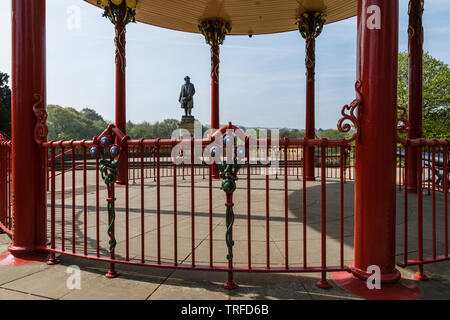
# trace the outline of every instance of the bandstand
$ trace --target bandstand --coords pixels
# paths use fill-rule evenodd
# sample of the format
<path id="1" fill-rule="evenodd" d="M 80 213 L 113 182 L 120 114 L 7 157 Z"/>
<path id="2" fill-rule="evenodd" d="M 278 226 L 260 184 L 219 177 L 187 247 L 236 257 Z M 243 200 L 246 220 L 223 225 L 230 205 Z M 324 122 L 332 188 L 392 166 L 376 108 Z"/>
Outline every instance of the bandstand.
<path id="1" fill-rule="evenodd" d="M 109 19 L 116 31 L 116 88 L 115 123 L 93 140 L 47 141 L 46 112 L 46 20 L 45 0 L 12 0 L 12 139 L 0 138 L 1 166 L 0 227 L 12 236 L 8 259 L 12 265 L 27 256 L 49 255 L 46 263 L 55 264 L 66 255 L 105 262 L 110 267 L 105 276 L 113 278 L 118 275 L 116 267 L 121 264 L 200 271 L 219 271 L 227 274 L 225 289 L 237 288 L 232 275 L 237 272 L 320 273 L 319 288 L 329 289 L 328 274 L 332 273 L 336 284 L 353 293 L 366 297 L 417 298 L 421 292 L 413 282 L 401 278 L 397 267 L 418 266 L 417 279 L 426 280 L 424 264 L 448 260 L 448 140 L 424 140 L 421 133 L 423 32 L 422 28 L 423 0 L 410 0 L 409 48 L 410 52 L 410 92 L 408 117 L 397 105 L 398 35 L 398 0 L 279 0 L 269 1 L 215 0 L 183 1 L 146 0 L 87 0 Z M 153 139 L 130 139 L 126 133 L 126 28 L 134 21 L 175 30 L 203 34 L 211 49 L 211 125 L 214 133 L 206 139 L 175 140 Z M 306 86 L 306 137 L 302 139 L 256 139 L 256 151 L 252 149 L 252 138 L 230 123 L 220 127 L 219 96 L 220 46 L 227 36 L 252 36 L 298 30 L 305 42 Z M 357 16 L 357 72 L 355 80 L 355 100 L 342 108 L 338 129 L 348 134 L 347 138 L 337 140 L 317 139 L 315 135 L 315 39 L 325 32 L 328 24 Z M 372 292 L 365 287 L 364 280 L 371 278 L 371 266 L 379 266 L 384 290 Z M 209 163 L 214 154 L 211 145 L 240 159 L 239 164 Z M 269 174 L 270 163 L 252 160 L 252 151 L 269 156 L 278 155 L 279 168 Z M 172 150 L 182 144 L 187 152 L 183 162 L 176 162 Z M 224 136 L 237 144 L 237 148 L 221 146 Z"/>

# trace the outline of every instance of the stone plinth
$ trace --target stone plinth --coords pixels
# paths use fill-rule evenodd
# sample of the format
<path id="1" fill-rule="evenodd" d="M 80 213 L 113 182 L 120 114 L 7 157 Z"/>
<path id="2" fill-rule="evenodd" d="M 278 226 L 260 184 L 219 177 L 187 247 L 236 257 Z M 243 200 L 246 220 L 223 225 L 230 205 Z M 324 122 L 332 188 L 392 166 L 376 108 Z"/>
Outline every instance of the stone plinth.
<path id="1" fill-rule="evenodd" d="M 195 120 L 194 116 L 183 116 L 180 123 L 179 128 L 182 129 L 188 130 L 193 138 L 194 135 L 194 128 Z"/>

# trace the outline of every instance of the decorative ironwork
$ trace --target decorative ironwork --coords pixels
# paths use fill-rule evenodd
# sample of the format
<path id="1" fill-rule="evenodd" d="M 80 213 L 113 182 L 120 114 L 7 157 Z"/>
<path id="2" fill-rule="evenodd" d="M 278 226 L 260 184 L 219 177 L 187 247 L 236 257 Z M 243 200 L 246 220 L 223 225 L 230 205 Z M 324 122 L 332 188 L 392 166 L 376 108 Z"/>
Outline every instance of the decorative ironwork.
<path id="1" fill-rule="evenodd" d="M 122 25 L 124 26 L 131 22 L 136 22 L 135 18 L 137 6 L 138 4 L 138 0 L 97 0 L 97 5 L 102 6 L 104 9 L 103 17 L 107 17 L 114 25 Z"/>
<path id="2" fill-rule="evenodd" d="M 409 8 L 408 13 L 410 18 L 409 22 L 408 31 L 408 36 L 409 40 L 413 39 L 416 35 L 416 41 L 419 41 L 419 44 L 422 45 L 424 40 L 423 34 L 424 35 L 422 22 L 422 18 L 424 10 L 424 0 L 420 0 L 419 5 L 420 6 L 414 5 L 416 0 L 409 0 Z"/>
<path id="3" fill-rule="evenodd" d="M 315 39 L 321 34 L 325 20 L 325 15 L 321 12 L 315 11 L 317 12 L 306 12 L 302 14 L 297 18 L 297 22 L 299 30 L 302 36 L 306 41 L 305 63 L 307 71 L 307 81 L 310 82 L 314 81 L 315 57 Z"/>
<path id="4" fill-rule="evenodd" d="M 114 41 L 115 41 L 116 53 L 116 64 L 120 66 L 122 72 L 125 72 L 125 67 L 126 63 L 125 56 L 125 47 L 126 43 L 125 38 L 126 29 L 125 26 L 131 22 L 135 23 L 136 22 L 135 18 L 138 0 L 97 0 L 97 4 L 102 6 L 104 9 L 103 17 L 107 17 L 116 27 L 116 33 Z"/>
<path id="5" fill-rule="evenodd" d="M 314 39 L 318 37 L 321 33 L 324 25 L 326 21 L 325 19 L 326 15 L 324 13 L 317 11 L 313 12 L 306 12 L 301 14 L 297 19 L 298 28 L 303 38 L 307 40 Z"/>
<path id="6" fill-rule="evenodd" d="M 117 243 L 114 232 L 115 210 L 115 198 L 114 185 L 117 180 L 119 170 L 120 160 L 116 158 L 120 152 L 119 146 L 111 143 L 113 140 L 112 134 L 110 132 L 103 135 L 100 139 L 94 137 L 94 146 L 91 147 L 90 152 L 91 156 L 95 158 L 100 158 L 100 172 L 103 180 L 107 187 L 108 198 L 107 199 L 108 221 L 108 226 L 107 233 L 110 238 L 109 243 L 109 253 L 113 252 Z"/>
<path id="7" fill-rule="evenodd" d="M 211 77 L 216 85 L 218 82 L 219 76 L 220 56 L 220 47 L 216 46 L 217 47 L 211 46 L 211 74 L 212 72 Z M 215 63 L 215 59 L 217 59 L 217 63 Z"/>
<path id="8" fill-rule="evenodd" d="M 126 40 L 125 41 L 126 28 L 122 27 L 116 27 L 115 30 L 116 33 L 114 41 L 116 46 L 115 61 L 116 65 L 119 65 L 123 73 L 124 71 L 125 73 L 126 60 L 125 56 Z"/>
<path id="9" fill-rule="evenodd" d="M 7 134 L 2 132 L 1 130 L 0 133 L 0 142 L 8 141 L 10 140 Z"/>
<path id="10" fill-rule="evenodd" d="M 238 180 L 238 172 L 241 166 L 238 159 L 245 157 L 246 152 L 244 147 L 242 146 L 237 148 L 236 153 L 233 157 L 233 163 L 229 163 L 223 162 L 218 164 L 219 176 L 222 180 L 221 188 L 226 194 L 226 230 L 225 239 L 228 250 L 227 259 L 228 261 L 232 261 L 233 257 L 233 250 L 234 242 L 232 238 L 232 229 L 235 219 L 233 198 L 233 194 L 237 187 L 236 181 Z M 227 135 L 224 139 L 225 145 L 230 145 L 234 141 L 234 137 Z M 210 151 L 212 157 L 215 157 L 218 152 L 218 146 L 213 146 Z"/>
<path id="11" fill-rule="evenodd" d="M 44 106 L 43 105 L 43 99 L 41 95 L 39 94 L 34 94 L 33 97 L 36 102 L 33 106 L 33 110 L 37 119 L 37 121 L 34 132 L 34 139 L 37 144 L 40 144 L 46 141 L 48 133 L 48 128 L 46 124 L 47 118 L 48 116 Z"/>
<path id="12" fill-rule="evenodd" d="M 398 106 L 399 113 L 397 117 L 397 124 L 398 132 L 402 134 L 404 134 L 408 133 L 410 125 L 409 126 L 409 121 L 407 117 L 408 112 L 406 107 Z"/>
<path id="13" fill-rule="evenodd" d="M 207 44 L 214 46 L 221 45 L 223 42 L 227 33 L 231 32 L 232 28 L 231 27 L 231 23 L 222 19 L 218 18 L 214 18 L 212 19 L 206 19 L 201 22 L 198 26 L 199 31 L 204 35 Z"/>
<path id="14" fill-rule="evenodd" d="M 348 142 L 351 142 L 358 138 L 360 133 L 360 123 L 357 116 L 354 111 L 358 108 L 360 110 L 362 106 L 363 102 L 363 98 L 361 94 L 361 90 L 362 84 L 361 80 L 358 80 L 355 84 L 355 89 L 357 97 L 350 105 L 346 105 L 342 108 L 341 115 L 343 116 L 338 122 L 337 127 L 340 132 L 348 133 L 352 130 L 352 124 L 354 128 L 354 132 L 349 139 L 344 139 Z M 352 122 L 351 124 L 347 122 L 346 121 Z"/>

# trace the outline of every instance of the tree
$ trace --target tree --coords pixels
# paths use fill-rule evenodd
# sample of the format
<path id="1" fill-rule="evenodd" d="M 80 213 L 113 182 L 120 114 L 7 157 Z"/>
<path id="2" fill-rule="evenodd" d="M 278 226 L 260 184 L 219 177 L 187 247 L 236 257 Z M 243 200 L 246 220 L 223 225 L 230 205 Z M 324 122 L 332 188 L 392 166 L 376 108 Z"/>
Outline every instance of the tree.
<path id="1" fill-rule="evenodd" d="M 65 108 L 55 105 L 48 105 L 47 108 L 48 117 L 47 121 L 47 125 L 49 129 L 48 140 L 69 140 L 73 139 L 77 140 L 86 139 L 91 139 L 95 136 L 98 136 L 108 125 L 103 119 L 99 120 L 94 120 L 86 118 L 83 112 L 79 112 L 72 108 Z"/>
<path id="2" fill-rule="evenodd" d="M 10 137 L 11 135 L 11 91 L 8 85 L 9 75 L 5 73 L 0 72 L 0 131 L 6 134 Z"/>
<path id="3" fill-rule="evenodd" d="M 86 118 L 95 121 L 104 121 L 103 117 L 96 112 L 95 110 L 89 108 L 85 108 L 81 110 L 81 114 Z"/>
<path id="4" fill-rule="evenodd" d="M 335 140 L 342 139 L 347 137 L 347 133 L 343 133 L 335 129 L 324 129 L 326 130 L 319 131 L 317 134 L 317 138 L 322 139 L 322 138 L 326 138 L 331 140 Z"/>
<path id="5" fill-rule="evenodd" d="M 434 138 L 441 139 L 450 137 L 450 70 L 448 64 L 434 58 L 429 54 L 425 52 L 423 63 L 424 67 L 423 74 L 423 129 L 425 138 L 430 139 Z M 398 104 L 404 107 L 408 107 L 409 65 L 408 53 L 400 53 L 399 58 L 399 73 Z"/>

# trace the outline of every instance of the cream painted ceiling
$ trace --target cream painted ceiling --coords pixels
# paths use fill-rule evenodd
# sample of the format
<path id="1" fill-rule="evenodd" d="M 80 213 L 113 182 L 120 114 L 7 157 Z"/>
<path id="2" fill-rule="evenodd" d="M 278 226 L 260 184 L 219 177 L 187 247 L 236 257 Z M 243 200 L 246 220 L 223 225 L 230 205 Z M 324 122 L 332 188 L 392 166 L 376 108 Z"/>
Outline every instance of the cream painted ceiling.
<path id="1" fill-rule="evenodd" d="M 297 30 L 296 18 L 301 12 L 318 10 L 325 11 L 327 24 L 349 18 L 357 14 L 357 0 L 139 0 L 139 5 L 136 16 L 136 20 L 143 23 L 170 29 L 194 33 L 198 33 L 198 23 L 205 18 L 222 18 L 231 21 L 232 28 L 231 35 L 265 34 Z M 84 0 L 96 6 L 98 0 Z"/>

